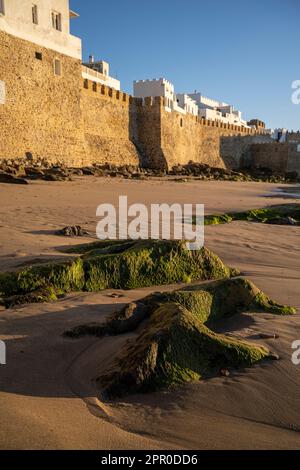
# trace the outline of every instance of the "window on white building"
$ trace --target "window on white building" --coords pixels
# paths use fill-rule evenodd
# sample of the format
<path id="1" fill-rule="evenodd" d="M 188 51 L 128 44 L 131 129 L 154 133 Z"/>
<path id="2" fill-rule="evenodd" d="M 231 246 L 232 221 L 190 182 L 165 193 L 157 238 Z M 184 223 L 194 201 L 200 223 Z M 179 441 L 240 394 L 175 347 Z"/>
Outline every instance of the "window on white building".
<path id="1" fill-rule="evenodd" d="M 4 15 L 5 13 L 5 11 L 4 0 L 0 0 L 0 15 Z"/>
<path id="2" fill-rule="evenodd" d="M 32 5 L 32 20 L 33 24 L 38 24 L 38 9 L 37 5 Z"/>
<path id="3" fill-rule="evenodd" d="M 62 15 L 60 13 L 53 11 L 52 12 L 52 24 L 53 28 L 57 30 L 58 31 L 62 31 Z"/>
<path id="4" fill-rule="evenodd" d="M 55 59 L 54 62 L 54 71 L 55 75 L 60 76 L 62 75 L 62 70 L 61 61 L 57 59 Z"/>

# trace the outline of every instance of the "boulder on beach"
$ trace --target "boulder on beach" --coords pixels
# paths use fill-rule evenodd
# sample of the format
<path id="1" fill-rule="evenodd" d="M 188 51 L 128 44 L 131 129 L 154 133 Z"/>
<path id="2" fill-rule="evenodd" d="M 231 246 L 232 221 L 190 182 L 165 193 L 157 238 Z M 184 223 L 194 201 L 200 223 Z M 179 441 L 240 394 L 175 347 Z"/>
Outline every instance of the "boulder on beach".
<path id="1" fill-rule="evenodd" d="M 263 346 L 251 343 L 236 337 L 217 334 L 213 330 L 220 321 L 243 312 L 266 312 L 279 315 L 290 315 L 295 313 L 295 309 L 274 302 L 251 282 L 243 278 L 233 278 L 183 287 L 171 292 L 156 292 L 136 302 L 127 305 L 122 310 L 110 316 L 106 322 L 80 325 L 64 333 L 67 337 L 76 338 L 86 335 L 101 337 L 109 335 L 120 335 L 139 330 L 138 336 L 125 346 L 115 360 L 114 366 L 100 375 L 98 382 L 104 397 L 113 398 L 133 393 L 153 391 L 214 375 L 230 376 L 228 369 L 249 366 L 267 357 L 274 360 L 276 356 Z"/>
<path id="2" fill-rule="evenodd" d="M 0 172 L 0 183 L 11 184 L 23 185 L 27 185 L 28 183 L 25 179 L 16 177 L 12 174 Z"/>
<path id="3" fill-rule="evenodd" d="M 57 235 L 59 235 L 67 237 L 83 237 L 89 235 L 87 231 L 85 231 L 82 227 L 78 225 L 79 226 L 68 226 L 64 228 L 61 230 L 57 231 Z"/>
<path id="4" fill-rule="evenodd" d="M 53 288 L 59 293 L 75 291 L 82 291 L 95 292 L 109 288 L 122 289 L 130 289 L 198 280 L 223 279 L 237 275 L 237 271 L 225 265 L 220 258 L 205 247 L 195 251 L 190 251 L 187 247 L 185 242 L 177 241 L 141 240 L 135 241 L 128 240 L 124 241 L 99 241 L 73 247 L 67 250 L 68 254 L 75 254 L 76 258 L 63 262 L 30 267 L 20 272 L 0 273 L 0 296 L 24 295 L 48 286 Z"/>

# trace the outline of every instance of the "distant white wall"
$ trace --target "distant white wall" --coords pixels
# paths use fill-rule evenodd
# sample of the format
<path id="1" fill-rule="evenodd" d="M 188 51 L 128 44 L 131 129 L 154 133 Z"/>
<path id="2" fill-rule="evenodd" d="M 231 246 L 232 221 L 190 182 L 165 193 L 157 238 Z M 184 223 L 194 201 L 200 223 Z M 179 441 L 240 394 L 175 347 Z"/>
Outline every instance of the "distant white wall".
<path id="1" fill-rule="evenodd" d="M 0 15 L 0 30 L 12 35 L 58 52 L 78 59 L 82 59 L 82 48 L 81 39 L 70 34 L 70 21 L 69 0 L 2 0 L 4 7 L 4 15 Z M 61 31 L 56 30 L 52 24 L 52 12 L 56 12 L 61 14 Z M 33 24 L 32 13 L 32 6 L 36 4 L 37 10 L 38 24 Z"/>
<path id="2" fill-rule="evenodd" d="M 283 128 L 276 128 L 278 129 L 274 129 L 271 135 L 272 139 L 273 139 L 280 142 L 281 143 L 285 143 L 287 139 L 287 133 L 288 133 L 287 129 Z"/>
<path id="3" fill-rule="evenodd" d="M 242 113 L 238 110 L 234 110 L 233 106 L 226 103 L 217 101 L 204 96 L 200 93 L 193 93 L 188 95 L 196 102 L 199 108 L 199 116 L 203 118 L 211 120 L 216 120 L 228 124 L 232 124 L 245 127 L 249 127 L 246 121 L 242 119 Z"/>
<path id="4" fill-rule="evenodd" d="M 112 77 L 102 74 L 98 72 L 97 71 L 85 66 L 82 66 L 82 75 L 84 79 L 87 79 L 100 84 L 105 85 L 109 87 L 117 90 L 120 91 L 121 87 L 120 81 Z"/>
<path id="5" fill-rule="evenodd" d="M 197 103 L 199 107 L 204 107 L 204 108 L 208 107 L 215 108 L 219 107 L 223 107 L 230 106 L 226 103 L 222 102 L 203 96 L 201 92 L 200 94 L 199 92 L 197 93 L 189 93 L 188 95 Z"/>
<path id="6" fill-rule="evenodd" d="M 242 119 L 242 115 L 240 111 L 234 109 L 232 105 L 205 97 L 201 93 L 183 94 L 179 94 L 175 95 L 174 86 L 172 83 L 163 78 L 158 79 L 134 81 L 134 96 L 139 98 L 154 97 L 159 96 L 164 97 L 165 109 L 170 112 L 175 111 L 184 114 L 190 114 L 210 120 L 222 122 L 228 124 L 233 124 L 244 127 L 249 127 L 246 121 Z"/>
<path id="7" fill-rule="evenodd" d="M 249 127 L 246 121 L 242 119 L 237 115 L 233 113 L 224 113 L 218 110 L 209 108 L 203 108 L 199 110 L 199 115 L 200 117 L 208 120 L 212 120 L 222 122 L 226 124 L 231 124 L 245 127 Z"/>

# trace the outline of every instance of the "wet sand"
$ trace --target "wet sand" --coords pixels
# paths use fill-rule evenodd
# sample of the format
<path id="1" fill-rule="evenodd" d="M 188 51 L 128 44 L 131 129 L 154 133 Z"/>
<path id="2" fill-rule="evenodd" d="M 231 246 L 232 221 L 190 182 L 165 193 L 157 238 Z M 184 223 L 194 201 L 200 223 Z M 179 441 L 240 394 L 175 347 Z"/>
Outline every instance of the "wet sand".
<path id="1" fill-rule="evenodd" d="M 300 338 L 299 314 L 292 317 L 279 317 L 263 313 L 244 314 L 233 318 L 219 328 L 266 345 L 281 356 L 281 360 L 234 373 L 228 378 L 221 377 L 188 385 L 175 391 L 130 397 L 111 405 L 102 403 L 92 380 L 112 361 L 122 345 L 130 336 L 104 339 L 86 338 L 74 341 L 61 337 L 63 331 L 84 322 L 99 321 L 128 302 L 145 296 L 156 288 L 120 292 L 123 297 L 114 300 L 109 294 L 113 291 L 90 294 L 72 294 L 54 304 L 24 306 L 0 312 L 0 339 L 7 341 L 7 366 L 0 366 L 0 449 L 170 449 L 174 448 L 225 449 L 300 448 L 300 367 L 291 363 L 291 343 Z M 36 182 L 26 187 L 0 185 L 0 270 L 13 269 L 39 259 L 57 259 L 64 255 L 58 251 L 59 247 L 90 241 L 94 236 L 96 224 L 96 207 L 103 202 L 116 203 L 119 195 L 128 195 L 129 201 L 149 204 L 155 202 L 205 203 L 207 213 L 241 210 L 295 201 L 284 197 L 266 198 L 278 185 L 260 183 L 206 182 L 128 181 L 111 179 L 82 178 L 70 183 L 52 183 Z M 238 268 L 260 288 L 277 301 L 300 308 L 299 280 L 300 276 L 300 227 L 269 226 L 244 222 L 237 222 L 227 225 L 206 227 L 206 244 L 228 264 Z M 70 240 L 56 236 L 54 230 L 78 223 L 91 232 L 91 238 Z M 278 340 L 259 340 L 258 335 L 263 332 L 279 334 Z"/>

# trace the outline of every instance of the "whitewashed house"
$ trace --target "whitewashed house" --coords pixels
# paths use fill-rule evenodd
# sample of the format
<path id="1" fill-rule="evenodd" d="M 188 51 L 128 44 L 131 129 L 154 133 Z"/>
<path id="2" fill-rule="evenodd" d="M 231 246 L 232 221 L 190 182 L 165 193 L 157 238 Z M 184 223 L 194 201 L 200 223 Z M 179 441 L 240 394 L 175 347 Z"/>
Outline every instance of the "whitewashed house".
<path id="1" fill-rule="evenodd" d="M 222 123 L 232 124 L 244 127 L 249 127 L 246 121 L 242 119 L 242 114 L 239 110 L 235 110 L 233 106 L 226 103 L 211 99 L 204 96 L 200 93 L 193 93 L 189 94 L 190 98 L 194 100 L 198 106 L 199 110 L 199 117 L 215 121 L 224 122 Z"/>
<path id="2" fill-rule="evenodd" d="M 191 114 L 198 117 L 199 109 L 198 105 L 189 95 L 185 94 L 177 94 L 176 97 L 178 106 L 186 112 L 186 113 Z"/>
<path id="3" fill-rule="evenodd" d="M 165 100 L 165 106 L 166 110 L 171 111 L 174 109 L 174 103 L 176 102 L 176 98 L 173 84 L 167 80 L 163 78 L 148 80 L 141 80 L 135 81 L 133 86 L 134 90 L 134 96 L 138 98 L 157 97 L 163 97 Z"/>

